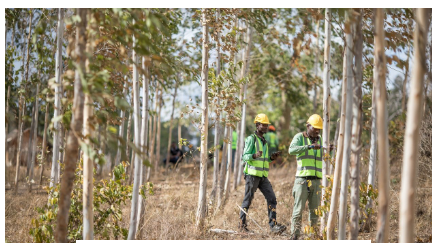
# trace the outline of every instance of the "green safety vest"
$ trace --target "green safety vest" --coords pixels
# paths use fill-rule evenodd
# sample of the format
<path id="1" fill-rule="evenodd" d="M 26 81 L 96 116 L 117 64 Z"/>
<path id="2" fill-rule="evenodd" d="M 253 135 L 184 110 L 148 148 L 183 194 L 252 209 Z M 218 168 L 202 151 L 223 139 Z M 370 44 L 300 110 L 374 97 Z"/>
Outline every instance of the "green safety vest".
<path id="1" fill-rule="evenodd" d="M 276 133 L 271 132 L 264 134 L 266 135 L 265 137 L 267 141 L 269 144 L 270 148 L 276 148 L 276 136 L 278 135 L 274 134 Z"/>
<path id="2" fill-rule="evenodd" d="M 233 131 L 232 136 L 232 140 L 231 147 L 232 149 L 236 149 L 237 143 L 237 132 L 235 131 Z"/>
<path id="3" fill-rule="evenodd" d="M 297 155 L 296 157 L 297 161 L 297 169 L 296 176 L 300 177 L 313 176 L 317 176 L 318 178 L 322 178 L 322 156 L 323 152 L 322 148 L 318 150 L 310 149 L 309 149 L 302 153 Z M 303 146 L 306 145 L 310 145 L 312 144 L 309 138 L 306 138 L 303 134 Z M 319 139 L 318 144 L 320 145 L 322 144 L 320 136 Z M 315 152 L 316 150 L 316 154 L 315 156 Z"/>
<path id="4" fill-rule="evenodd" d="M 261 141 L 257 136 L 258 135 L 254 134 L 250 136 L 255 136 L 255 153 L 258 151 L 263 151 L 263 155 L 260 157 L 249 161 L 245 164 L 244 173 L 250 175 L 261 177 L 268 177 L 269 165 L 270 159 L 268 155 L 268 143 L 266 143 L 264 152 L 263 149 L 263 145 Z"/>

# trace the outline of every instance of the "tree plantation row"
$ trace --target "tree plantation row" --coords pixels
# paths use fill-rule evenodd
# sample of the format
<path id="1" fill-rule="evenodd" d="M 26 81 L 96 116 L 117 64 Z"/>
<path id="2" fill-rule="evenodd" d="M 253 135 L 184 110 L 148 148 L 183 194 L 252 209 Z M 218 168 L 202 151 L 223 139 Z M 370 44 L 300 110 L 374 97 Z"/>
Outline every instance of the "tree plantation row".
<path id="1" fill-rule="evenodd" d="M 428 163 L 427 134 L 423 128 L 431 118 L 432 13 L 431 9 L 191 9 L 80 9 L 6 9 L 5 86 L 6 105 L 5 162 L 6 188 L 16 197 L 24 193 L 34 198 L 42 190 L 47 192 L 46 205 L 37 209 L 39 216 L 31 220 L 30 234 L 34 242 L 67 242 L 82 239 L 147 239 L 143 227 L 150 218 L 146 208 L 161 179 L 169 181 L 183 168 L 196 167 L 197 181 L 189 182 L 186 178 L 179 182 L 196 184 L 193 227 L 197 235 L 205 236 L 211 226 L 209 220 L 218 217 L 231 206 L 265 232 L 254 219 L 253 209 L 228 204 L 233 193 L 245 190 L 245 202 L 249 190 L 247 176 L 252 174 L 276 184 L 271 174 L 294 166 L 298 173 L 290 175 L 290 182 L 301 178 L 302 155 L 292 153 L 293 143 L 299 132 L 304 132 L 304 141 L 309 141 L 309 131 L 317 131 L 319 142 L 301 144 L 315 153 L 315 163 L 320 156 L 319 176 L 305 177 L 308 181 L 304 186 L 309 192 L 313 179 L 317 184 L 318 205 L 309 213 L 318 216 L 318 221 L 301 229 L 305 239 L 344 239 L 357 240 L 362 232 L 373 232 L 374 242 L 389 242 L 391 211 L 391 190 L 399 193 L 397 224 L 399 242 L 414 242 L 416 235 L 416 191 L 432 185 Z M 293 222 L 291 231 L 281 224 L 276 233 L 275 222 L 270 224 L 271 232 L 287 239 L 297 239 Z M 400 188 L 392 186 L 391 163 L 402 160 Z M 241 223 L 238 232 L 212 228 L 210 232 L 249 235 Z M 270 196 L 259 186 L 269 204 L 269 218 L 273 217 Z M 248 145 L 254 136 L 254 154 L 247 158 Z M 260 172 L 250 172 L 260 161 L 264 161 Z M 262 147 L 274 145 L 274 151 L 261 153 Z M 126 226 L 121 222 L 125 211 L 130 220 Z M 276 192 L 280 208 L 282 200 Z"/>

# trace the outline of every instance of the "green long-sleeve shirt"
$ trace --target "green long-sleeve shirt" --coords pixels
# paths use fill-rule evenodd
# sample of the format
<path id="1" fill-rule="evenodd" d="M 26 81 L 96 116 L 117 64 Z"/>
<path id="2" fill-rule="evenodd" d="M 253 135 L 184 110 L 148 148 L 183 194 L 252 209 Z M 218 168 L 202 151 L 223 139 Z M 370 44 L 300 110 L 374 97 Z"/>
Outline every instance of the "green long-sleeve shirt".
<path id="1" fill-rule="evenodd" d="M 308 150 L 308 145 L 303 145 L 303 133 L 299 133 L 295 135 L 290 145 L 289 150 L 289 154 L 293 155 L 297 155 L 302 153 Z M 314 154 L 316 155 L 317 151 L 318 150 L 314 150 Z M 331 150 L 330 155 L 333 155 L 333 151 L 332 152 Z"/>
<path id="2" fill-rule="evenodd" d="M 242 157 L 243 161 L 245 161 L 245 162 L 253 160 L 253 159 L 252 155 L 256 153 L 257 152 L 255 149 L 255 139 L 253 135 L 252 136 L 248 136 L 245 141 L 245 145 Z M 261 139 L 261 141 L 263 144 L 263 155 L 267 153 L 266 152 L 267 146 L 264 145 L 268 142 L 266 142 L 265 138 Z M 269 155 L 268 155 L 269 157 L 271 156 Z M 269 158 L 268 158 L 269 160 L 271 159 Z"/>

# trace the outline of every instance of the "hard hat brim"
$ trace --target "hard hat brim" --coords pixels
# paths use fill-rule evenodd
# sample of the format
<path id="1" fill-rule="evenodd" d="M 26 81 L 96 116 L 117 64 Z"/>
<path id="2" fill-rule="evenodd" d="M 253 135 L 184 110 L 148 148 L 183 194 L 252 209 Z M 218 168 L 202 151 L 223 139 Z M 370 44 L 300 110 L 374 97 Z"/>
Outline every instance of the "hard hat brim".
<path id="1" fill-rule="evenodd" d="M 261 122 L 259 123 L 264 124 L 272 125 L 270 124 L 272 123 Z M 255 124 L 259 121 L 254 121 L 254 125 Z"/>
<path id="2" fill-rule="evenodd" d="M 321 126 L 319 126 L 315 125 L 315 126 L 311 124 L 311 126 L 317 129 L 321 129 L 322 131 L 323 127 Z"/>

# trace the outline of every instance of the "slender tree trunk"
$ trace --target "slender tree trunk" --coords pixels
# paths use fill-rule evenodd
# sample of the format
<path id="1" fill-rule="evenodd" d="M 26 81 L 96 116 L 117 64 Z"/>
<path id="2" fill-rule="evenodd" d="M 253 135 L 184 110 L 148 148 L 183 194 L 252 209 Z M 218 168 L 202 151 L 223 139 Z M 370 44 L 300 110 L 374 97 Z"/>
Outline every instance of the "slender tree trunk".
<path id="1" fill-rule="evenodd" d="M 224 187 L 225 195 L 223 199 L 222 205 L 224 205 L 226 200 L 229 198 L 230 192 L 230 188 L 229 186 L 231 178 L 231 163 L 233 162 L 232 159 L 232 132 L 233 128 L 231 127 L 229 127 L 228 140 L 229 141 L 227 144 L 227 162 L 228 160 L 227 167 L 226 178 Z"/>
<path id="2" fill-rule="evenodd" d="M 25 82 L 27 83 L 29 82 L 28 77 L 29 75 L 30 55 L 31 41 L 30 43 L 32 28 L 32 19 L 33 9 L 30 9 L 29 24 L 29 33 L 27 39 L 27 52 L 26 56 L 27 56 L 26 60 L 25 73 Z M 31 161 L 31 149 L 32 139 L 31 135 L 33 130 L 34 130 L 34 121 L 35 107 L 33 106 L 32 112 L 32 116 L 31 127 L 29 135 L 29 143 L 27 155 L 27 164 L 26 175 L 28 178 L 29 174 L 31 165 L 30 159 Z"/>
<path id="3" fill-rule="evenodd" d="M 178 84 L 176 84 L 175 87 L 174 95 L 173 96 L 172 109 L 170 122 L 169 129 L 168 138 L 168 142 L 166 158 L 166 168 L 168 169 L 169 162 L 170 158 L 170 153 L 172 138 L 172 132 L 174 115 L 175 107 L 175 101 L 177 94 Z"/>
<path id="4" fill-rule="evenodd" d="M 38 124 L 39 98 L 38 100 L 39 92 L 39 88 L 40 84 L 38 82 L 36 90 L 35 103 L 35 114 L 34 118 L 35 122 L 34 129 L 32 132 L 33 137 L 32 150 L 31 148 L 32 153 L 31 158 L 30 164 L 31 162 L 29 180 L 29 192 L 33 191 L 32 190 L 32 186 L 34 182 L 33 180 L 35 160 L 36 160 L 37 148 L 37 132 Z"/>
<path id="5" fill-rule="evenodd" d="M 355 68 L 355 78 L 353 88 L 353 107 L 352 105 L 353 116 L 351 150 L 352 152 L 351 157 L 350 180 L 350 190 L 351 194 L 350 205 L 350 215 L 349 240 L 357 240 L 359 231 L 359 199 L 360 169 L 360 159 L 362 152 L 361 134 L 362 128 L 362 88 L 363 74 L 362 66 L 363 46 L 362 23 L 363 9 L 356 9 L 357 14 L 355 23 L 354 42 Z"/>
<path id="6" fill-rule="evenodd" d="M 208 54 L 209 50 L 208 45 L 209 41 L 208 36 L 208 26 L 206 14 L 206 10 L 202 8 L 202 14 L 201 19 L 203 35 L 202 52 L 202 61 L 201 84 L 202 103 L 201 107 L 202 111 L 202 116 L 200 130 L 201 134 L 200 157 L 200 175 L 199 194 L 197 211 L 196 216 L 196 224 L 197 228 L 202 229 L 204 225 L 204 220 L 207 212 L 206 201 L 207 173 L 207 152 L 208 130 Z"/>
<path id="7" fill-rule="evenodd" d="M 227 151 L 228 147 L 226 142 L 228 139 L 229 142 L 229 137 L 230 127 L 226 125 L 227 121 L 225 124 L 225 129 L 223 139 L 224 140 L 223 145 L 223 149 L 220 167 L 220 171 L 218 187 L 217 196 L 217 210 L 221 209 L 224 190 L 224 185 L 227 166 L 226 160 L 227 156 Z M 227 118 L 224 120 L 226 121 L 229 119 Z"/>
<path id="8" fill-rule="evenodd" d="M 131 185 L 132 183 L 133 174 L 134 168 L 134 153 L 132 148 L 131 152 L 131 156 L 130 157 L 129 150 L 129 146 L 127 146 L 127 151 L 126 149 L 127 155 L 127 157 L 130 163 L 129 176 L 128 181 L 128 185 Z M 134 142 L 132 141 L 131 141 L 131 137 L 132 119 L 133 111 L 129 111 L 128 128 L 127 137 L 127 141 L 130 142 L 128 141 Z M 133 106 L 134 98 L 133 93 L 134 93 L 132 88 L 132 92 L 131 103 L 132 107 L 135 107 Z"/>
<path id="9" fill-rule="evenodd" d="M 379 168 L 380 174 L 378 183 L 380 192 L 378 196 L 379 203 L 378 210 L 378 220 L 376 240 L 377 243 L 384 243 L 388 242 L 389 230 L 389 218 L 390 214 L 389 207 L 390 200 L 389 189 L 389 180 L 390 178 L 389 173 L 390 169 L 389 164 L 389 151 L 388 132 L 386 104 L 386 63 L 384 37 L 384 9 L 376 9 L 375 16 L 375 51 L 375 59 L 377 59 L 377 73 L 374 73 L 374 81 L 377 87 L 376 93 L 377 105 L 377 120 L 378 142 L 378 150 Z"/>
<path id="10" fill-rule="evenodd" d="M 90 156 L 90 152 L 92 148 L 91 139 L 94 133 L 93 128 L 92 122 L 93 114 L 93 101 L 91 95 L 91 86 L 87 86 L 87 89 L 84 96 L 83 125 L 83 131 L 84 143 L 87 149 L 87 151 L 84 150 L 83 157 L 83 240 L 94 240 L 93 217 L 93 172 L 94 166 L 92 158 Z M 93 54 L 93 48 L 94 38 L 92 34 L 89 34 L 89 39 L 86 45 L 86 53 Z M 88 15 L 89 25 L 89 29 L 93 31 L 89 32 L 91 33 L 95 30 L 95 20 L 91 12 L 89 10 Z M 90 63 L 91 59 L 86 59 L 85 68 L 87 73 L 91 72 L 90 67 Z"/>
<path id="11" fill-rule="evenodd" d="M 150 57 L 142 57 L 142 67 L 144 71 L 143 78 L 143 87 L 142 94 L 143 100 L 141 130 L 140 129 L 141 142 L 141 146 L 143 154 L 143 160 L 148 163 L 148 155 L 146 152 L 148 148 L 148 135 L 149 105 L 149 71 Z M 145 208 L 146 202 L 144 197 L 139 193 L 139 199 L 138 212 L 137 216 L 138 220 L 137 230 L 135 238 L 136 239 L 141 230 L 144 223 L 145 213 Z M 145 184 L 146 174 L 147 170 L 143 163 L 140 169 L 140 186 L 143 186 Z"/>
<path id="12" fill-rule="evenodd" d="M 5 130 L 6 134 L 5 139 L 5 151 L 8 151 L 7 146 L 7 135 L 9 131 L 8 127 L 9 123 L 9 106 L 10 92 L 11 86 L 13 82 L 13 75 L 14 77 L 13 70 L 13 64 L 11 63 L 9 67 L 10 81 L 8 87 L 6 105 L 6 125 Z M 11 48 L 14 48 L 15 30 L 15 21 L 13 21 L 13 28 L 11 40 Z M 5 165 L 9 162 L 7 161 L 6 161 Z"/>
<path id="13" fill-rule="evenodd" d="M 219 144 L 220 136 L 219 138 L 220 123 L 219 119 L 220 117 L 220 113 L 217 109 L 219 108 L 220 104 L 220 99 L 218 98 L 216 107 L 215 129 L 214 144 L 215 148 L 213 160 L 213 182 L 212 189 L 210 195 L 210 199 L 209 197 L 210 204 L 212 204 L 215 198 L 216 193 L 217 189 L 218 180 L 219 164 Z M 221 63 L 220 40 L 220 32 L 217 32 L 217 47 L 216 76 L 219 77 L 221 69 Z M 220 23 L 220 8 L 216 13 L 216 22 Z"/>
<path id="14" fill-rule="evenodd" d="M 121 123 L 119 127 L 119 137 L 122 138 L 124 137 L 125 121 L 125 111 L 123 110 L 121 110 L 120 115 Z M 116 155 L 115 159 L 115 163 L 114 166 L 116 166 L 120 163 L 121 159 L 122 152 L 121 149 L 121 143 L 119 138 L 118 142 L 118 146 Z M 123 97 L 127 96 L 126 95 L 127 86 L 126 88 L 127 83 L 125 81 L 123 91 Z M 113 172 L 113 179 L 115 178 Z"/>
<path id="15" fill-rule="evenodd" d="M 430 9 L 421 8 L 416 10 L 415 14 L 416 20 L 416 25 L 414 35 L 414 57 L 413 78 L 410 84 L 410 97 L 408 101 L 406 126 L 404 144 L 403 163 L 401 185 L 399 219 L 399 242 L 404 243 L 414 242 L 415 236 L 415 224 L 416 206 L 415 202 L 416 196 L 418 168 L 418 159 L 420 143 L 420 130 L 423 117 L 423 111 L 422 111 L 424 99 L 423 95 L 424 77 L 427 72 L 426 55 L 426 47 L 428 40 L 429 17 L 431 12 Z"/>
<path id="16" fill-rule="evenodd" d="M 250 54 L 252 47 L 252 43 L 253 31 L 252 27 L 248 24 L 247 33 L 247 45 L 246 49 L 244 53 L 243 60 L 242 72 L 241 76 L 246 77 L 247 75 L 250 62 Z M 239 133 L 237 138 L 240 138 L 240 147 L 236 147 L 239 151 L 238 157 L 239 155 L 240 157 L 243 152 L 245 139 L 246 121 L 246 105 L 247 104 L 243 103 L 242 108 L 242 118 L 241 122 L 242 122 L 240 135 Z M 246 98 L 247 92 L 247 84 L 248 83 L 244 84 L 243 96 L 243 100 L 247 99 Z M 238 173 L 237 178 L 237 184 L 239 185 L 241 182 L 241 177 L 242 173 Z M 239 171 L 240 171 L 242 167 L 242 163 L 239 163 Z"/>
<path id="17" fill-rule="evenodd" d="M 29 133 L 29 141 L 27 151 L 27 158 L 26 163 L 27 161 L 26 172 L 26 177 L 28 181 L 30 171 L 31 163 L 32 148 L 33 140 L 33 134 L 35 122 L 35 104 L 32 108 L 32 116 L 31 125 Z"/>
<path id="18" fill-rule="evenodd" d="M 136 41 L 135 36 L 133 36 L 133 50 L 132 54 L 133 66 L 133 96 L 134 118 L 134 143 L 135 147 L 139 149 L 141 147 L 140 136 L 140 120 L 139 122 L 140 114 L 139 86 L 139 75 L 137 67 L 138 63 L 138 58 L 135 51 Z M 139 190 L 140 184 L 140 180 L 141 162 L 139 156 L 136 156 L 136 152 L 133 152 L 134 162 L 134 179 L 131 206 L 130 222 L 128 236 L 128 240 L 134 240 L 135 238 L 137 226 L 138 202 Z M 135 24 L 135 21 L 132 22 Z"/>
<path id="19" fill-rule="evenodd" d="M 335 164 L 335 168 L 333 180 L 331 200 L 329 215 L 327 225 L 327 240 L 334 240 L 334 230 L 336 223 L 336 217 L 337 211 L 336 209 L 339 203 L 338 198 L 340 190 L 339 184 L 340 184 L 341 177 L 342 161 L 343 157 L 342 156 L 344 145 L 345 119 L 347 92 L 347 49 L 345 49 L 344 54 L 343 72 L 342 93 L 342 97 L 340 114 L 339 129 L 339 135 L 337 147 L 337 151 Z"/>
<path id="20" fill-rule="evenodd" d="M 158 172 L 158 170 L 160 162 L 160 153 L 161 135 L 161 111 L 163 104 L 162 96 L 163 94 L 163 90 L 161 87 L 160 91 L 158 107 L 157 118 L 157 126 L 156 151 L 155 173 L 156 175 Z"/>
<path id="21" fill-rule="evenodd" d="M 327 167 L 330 163 L 330 150 L 325 148 L 329 148 L 330 144 L 330 123 L 331 101 L 330 78 L 330 66 L 331 34 L 331 10 L 328 8 L 326 8 L 325 13 L 325 35 L 324 52 L 324 56 L 323 87 L 323 126 L 323 136 L 324 156 L 324 160 L 322 164 L 322 193 L 321 206 L 324 206 L 324 199 L 325 189 L 328 185 L 327 180 Z M 327 213 L 325 213 L 321 219 L 321 234 L 323 234 L 325 229 L 325 224 L 327 220 Z"/>
<path id="22" fill-rule="evenodd" d="M 17 157 L 16 166 L 15 182 L 15 186 L 14 190 L 16 194 L 18 191 L 19 172 L 20 166 L 20 159 L 22 142 L 23 130 L 23 123 L 22 118 L 25 114 L 25 101 L 23 96 L 21 94 L 20 98 L 19 105 L 18 134 L 18 145 L 17 154 L 16 159 Z"/>
<path id="23" fill-rule="evenodd" d="M 54 119 L 60 115 L 61 103 L 61 93 L 60 95 L 61 87 L 61 78 L 63 71 L 62 51 L 63 37 L 63 26 L 64 10 L 59 8 L 58 12 L 57 37 L 56 67 L 55 74 L 56 85 L 55 88 L 54 109 L 54 113 L 53 117 Z M 50 187 L 55 186 L 58 182 L 58 178 L 59 162 L 58 164 L 59 156 L 60 133 L 59 127 L 60 125 L 58 121 L 54 121 L 53 128 L 53 140 L 52 159 L 52 163 L 50 183 Z"/>
<path id="24" fill-rule="evenodd" d="M 41 165 L 41 169 L 39 181 L 39 185 L 42 185 L 43 178 L 43 174 L 45 163 L 45 159 L 47 147 L 47 128 L 49 121 L 49 112 L 48 93 L 46 97 L 45 117 L 44 125 L 43 138 L 42 146 Z"/>
<path id="25" fill-rule="evenodd" d="M 317 20 L 316 25 L 316 36 L 315 52 L 314 71 L 315 77 L 318 78 L 318 74 L 319 58 L 319 39 L 320 37 L 319 32 L 320 22 L 321 21 Z M 313 107 L 313 112 L 315 115 L 317 108 L 317 97 L 318 95 L 317 86 L 318 85 L 314 84 L 314 88 Z"/>
<path id="26" fill-rule="evenodd" d="M 346 107 L 345 114 L 346 112 L 345 123 L 345 130 L 343 150 L 343 158 L 341 176 L 341 190 L 340 194 L 339 215 L 338 240 L 345 240 L 346 218 L 347 205 L 348 197 L 347 192 L 349 180 L 348 176 L 351 151 L 351 139 L 352 130 L 351 126 L 353 110 L 353 83 L 354 79 L 353 74 L 353 42 L 352 35 L 353 25 L 351 25 L 348 30 L 348 26 L 344 31 L 351 31 L 346 33 L 346 38 L 347 46 L 345 55 L 346 59 L 345 65 L 344 69 L 347 69 L 346 74 L 347 72 L 346 80 L 347 85 L 346 92 Z M 351 10 L 345 10 L 345 19 L 348 23 L 351 14 Z"/>
<path id="27" fill-rule="evenodd" d="M 155 150 L 155 142 L 157 130 L 157 115 L 156 113 L 158 105 L 159 95 L 159 83 L 155 83 L 156 87 L 154 102 L 154 114 L 152 120 L 152 124 L 150 127 L 149 132 L 151 132 L 150 139 L 150 145 L 149 154 L 150 158 L 149 160 L 153 168 L 154 171 L 157 164 L 155 161 L 155 157 L 156 157 L 154 152 Z M 150 176 L 151 168 L 148 168 L 147 178 L 147 182 L 150 178 Z"/>
<path id="28" fill-rule="evenodd" d="M 87 9 L 82 9 L 78 8 L 76 11 L 81 20 L 76 25 L 75 59 L 77 64 L 77 70 L 75 71 L 74 92 L 73 106 L 72 108 L 73 114 L 69 132 L 65 151 L 66 155 L 64 160 L 65 166 L 64 172 L 61 179 L 59 203 L 59 209 L 57 219 L 56 242 L 63 243 L 68 242 L 68 226 L 69 212 L 71 201 L 71 194 L 73 187 L 73 183 L 75 175 L 76 166 L 79 155 L 79 144 L 78 139 L 81 135 L 83 124 L 84 95 L 82 89 L 82 79 L 80 72 L 85 74 L 85 66 L 86 56 L 85 51 L 87 39 L 86 35 L 87 17 Z"/>
<path id="29" fill-rule="evenodd" d="M 408 79 L 409 68 L 410 56 L 411 52 L 409 47 L 409 49 L 407 55 L 407 61 L 405 67 L 405 72 L 403 84 L 402 91 L 402 106 L 401 104 L 402 109 L 402 113 L 405 112 L 406 108 L 406 86 Z M 402 129 L 404 128 L 402 127 L 401 127 Z"/>

